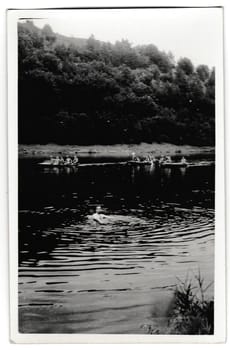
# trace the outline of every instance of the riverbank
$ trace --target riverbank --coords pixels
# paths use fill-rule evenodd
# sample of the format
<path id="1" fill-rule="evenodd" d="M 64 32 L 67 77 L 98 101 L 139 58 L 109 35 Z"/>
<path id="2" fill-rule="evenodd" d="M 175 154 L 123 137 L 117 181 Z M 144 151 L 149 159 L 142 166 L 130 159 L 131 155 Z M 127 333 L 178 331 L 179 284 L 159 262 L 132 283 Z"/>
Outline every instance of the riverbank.
<path id="1" fill-rule="evenodd" d="M 61 152 L 64 155 L 74 155 L 76 151 L 79 155 L 84 154 L 96 154 L 112 156 L 120 156 L 129 157 L 134 151 L 138 157 L 144 156 L 149 153 L 155 156 L 166 155 L 174 156 L 179 155 L 185 156 L 196 155 L 214 155 L 215 151 L 214 147 L 207 146 L 201 147 L 186 145 L 175 145 L 167 143 L 162 143 L 160 144 L 156 143 L 150 144 L 144 143 L 139 144 L 130 144 L 102 145 L 79 146 L 77 145 L 62 145 L 50 144 L 42 145 L 38 144 L 34 145 L 19 145 L 19 158 L 46 158 L 52 155 L 56 155 Z"/>

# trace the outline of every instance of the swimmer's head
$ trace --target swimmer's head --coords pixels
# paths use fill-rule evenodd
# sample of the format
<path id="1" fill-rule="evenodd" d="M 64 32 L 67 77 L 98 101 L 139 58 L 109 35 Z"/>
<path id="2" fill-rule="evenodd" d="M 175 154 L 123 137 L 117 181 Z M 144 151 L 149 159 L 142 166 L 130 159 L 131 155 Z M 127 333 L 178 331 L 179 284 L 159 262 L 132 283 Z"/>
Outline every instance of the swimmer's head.
<path id="1" fill-rule="evenodd" d="M 101 206 L 97 206 L 96 209 L 96 213 L 98 213 L 102 211 Z"/>

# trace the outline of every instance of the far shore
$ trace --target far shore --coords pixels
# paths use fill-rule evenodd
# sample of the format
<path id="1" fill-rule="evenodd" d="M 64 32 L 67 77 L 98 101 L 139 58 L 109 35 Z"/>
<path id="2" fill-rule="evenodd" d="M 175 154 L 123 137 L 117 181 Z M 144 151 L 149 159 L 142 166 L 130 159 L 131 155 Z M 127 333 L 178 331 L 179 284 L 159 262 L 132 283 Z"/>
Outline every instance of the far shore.
<path id="1" fill-rule="evenodd" d="M 151 144 L 143 143 L 140 144 L 127 144 L 105 145 L 91 145 L 87 146 L 69 145 L 46 144 L 46 145 L 35 144 L 31 145 L 19 145 L 19 158 L 49 158 L 50 156 L 54 156 L 61 153 L 64 156 L 68 155 L 73 156 L 76 152 L 80 156 L 93 155 L 110 156 L 108 157 L 119 156 L 130 157 L 134 151 L 138 157 L 143 157 L 147 154 L 151 154 L 157 157 L 163 155 L 177 156 L 182 155 L 182 156 L 203 155 L 215 155 L 215 147 L 207 146 L 197 147 L 199 146 L 183 145 L 175 145 L 167 143 L 160 143 L 162 144 L 154 143 Z"/>

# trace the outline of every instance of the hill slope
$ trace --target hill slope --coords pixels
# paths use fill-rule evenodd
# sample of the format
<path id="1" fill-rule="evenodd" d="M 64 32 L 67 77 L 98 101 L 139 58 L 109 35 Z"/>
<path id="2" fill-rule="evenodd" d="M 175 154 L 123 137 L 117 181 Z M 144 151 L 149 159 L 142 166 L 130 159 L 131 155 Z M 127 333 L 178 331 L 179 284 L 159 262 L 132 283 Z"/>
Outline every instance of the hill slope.
<path id="1" fill-rule="evenodd" d="M 53 142 L 61 144 L 102 144 L 125 143 L 154 142 L 170 142 L 176 144 L 213 145 L 215 141 L 215 71 L 204 65 L 194 67 L 191 61 L 186 57 L 175 63 L 172 55 L 161 51 L 153 44 L 133 47 L 127 40 L 118 41 L 114 44 L 98 41 L 92 35 L 89 39 L 77 38 L 70 38 L 53 32 L 50 26 L 46 25 L 43 29 L 36 28 L 32 21 L 18 24 L 19 75 L 18 79 L 19 93 L 19 143 L 44 143 Z"/>

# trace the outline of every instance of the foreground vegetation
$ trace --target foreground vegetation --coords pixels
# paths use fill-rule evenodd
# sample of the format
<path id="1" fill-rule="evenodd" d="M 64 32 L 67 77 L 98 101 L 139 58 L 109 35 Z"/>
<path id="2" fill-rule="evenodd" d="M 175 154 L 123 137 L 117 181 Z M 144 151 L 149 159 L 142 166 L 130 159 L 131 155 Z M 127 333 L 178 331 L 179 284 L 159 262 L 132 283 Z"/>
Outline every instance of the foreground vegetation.
<path id="1" fill-rule="evenodd" d="M 19 69 L 18 83 L 19 89 L 19 143 L 47 143 L 51 142 L 62 144 L 103 144 L 153 142 L 169 142 L 175 144 L 208 145 L 214 145 L 215 139 L 215 71 L 204 65 L 194 67 L 191 61 L 187 58 L 182 58 L 176 63 L 171 53 L 162 52 L 152 44 L 133 47 L 127 40 L 118 41 L 114 44 L 99 41 L 92 36 L 87 39 L 68 38 L 55 33 L 46 25 L 42 30 L 34 26 L 32 22 L 19 23 L 18 29 Z"/>
<path id="2" fill-rule="evenodd" d="M 195 282 L 190 279 L 186 278 L 185 282 L 179 280 L 179 283 L 176 287 L 173 299 L 167 311 L 167 325 L 160 329 L 154 325 L 145 325 L 145 328 L 149 334 L 174 334 L 195 335 L 214 334 L 214 303 L 213 299 L 208 299 L 205 294 L 207 290 L 212 284 L 204 285 L 204 280 L 199 273 L 195 278 Z"/>

